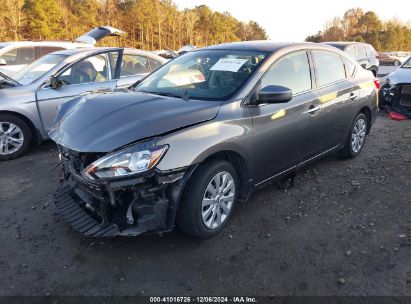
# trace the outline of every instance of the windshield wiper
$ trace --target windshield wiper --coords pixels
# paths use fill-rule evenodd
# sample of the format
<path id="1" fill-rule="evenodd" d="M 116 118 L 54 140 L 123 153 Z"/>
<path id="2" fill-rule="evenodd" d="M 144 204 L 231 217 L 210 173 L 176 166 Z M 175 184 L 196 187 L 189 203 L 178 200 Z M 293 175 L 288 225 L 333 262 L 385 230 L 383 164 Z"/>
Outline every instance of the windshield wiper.
<path id="1" fill-rule="evenodd" d="M 0 76 L 4 78 L 4 80 L 7 80 L 13 84 L 18 86 L 22 86 L 21 85 L 20 83 L 9 76 L 5 74 L 2 72 L 0 72 Z"/>
<path id="2" fill-rule="evenodd" d="M 187 91 L 182 95 L 174 93 L 166 92 L 159 92 L 143 91 L 139 91 L 142 92 L 147 93 L 155 95 L 165 96 L 170 97 L 180 98 L 188 102 L 189 98 Z"/>

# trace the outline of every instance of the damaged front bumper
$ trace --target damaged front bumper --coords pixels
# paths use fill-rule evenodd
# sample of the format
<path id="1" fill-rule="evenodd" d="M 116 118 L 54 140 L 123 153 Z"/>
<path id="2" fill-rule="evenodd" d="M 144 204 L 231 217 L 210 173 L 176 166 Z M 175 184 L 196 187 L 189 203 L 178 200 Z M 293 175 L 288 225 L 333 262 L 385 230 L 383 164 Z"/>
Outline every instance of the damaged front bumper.
<path id="1" fill-rule="evenodd" d="M 134 177 L 116 181 L 92 182 L 81 176 L 81 168 L 87 164 L 81 164 L 82 160 L 87 159 L 84 154 L 65 151 L 61 180 L 61 185 L 55 194 L 55 203 L 57 211 L 60 215 L 72 228 L 89 237 L 136 236 L 145 233 L 158 233 L 170 231 L 174 228 L 174 223 L 177 209 L 187 177 L 191 174 L 193 167 L 171 172 L 161 172 L 154 170 Z"/>
<path id="2" fill-rule="evenodd" d="M 411 83 L 403 83 L 392 85 L 388 83 L 381 87 L 380 102 L 382 106 L 390 108 L 398 112 L 402 113 L 411 117 Z"/>

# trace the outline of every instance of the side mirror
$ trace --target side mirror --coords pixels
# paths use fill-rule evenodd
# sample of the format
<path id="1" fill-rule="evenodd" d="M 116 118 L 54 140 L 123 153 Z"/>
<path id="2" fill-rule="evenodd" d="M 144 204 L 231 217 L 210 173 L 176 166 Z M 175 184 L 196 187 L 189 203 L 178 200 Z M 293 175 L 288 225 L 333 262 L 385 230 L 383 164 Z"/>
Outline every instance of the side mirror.
<path id="1" fill-rule="evenodd" d="M 270 85 L 261 89 L 258 94 L 258 104 L 269 103 L 285 103 L 291 100 L 292 98 L 292 93 L 291 89 L 287 88 L 288 87 L 274 85 Z"/>
<path id="2" fill-rule="evenodd" d="M 0 66 L 7 65 L 7 63 L 4 59 L 0 59 Z"/>
<path id="3" fill-rule="evenodd" d="M 56 77 L 55 76 L 51 76 L 50 78 L 45 81 L 46 86 L 50 87 L 51 88 L 56 89 L 62 86 L 63 84 L 63 82 Z"/>

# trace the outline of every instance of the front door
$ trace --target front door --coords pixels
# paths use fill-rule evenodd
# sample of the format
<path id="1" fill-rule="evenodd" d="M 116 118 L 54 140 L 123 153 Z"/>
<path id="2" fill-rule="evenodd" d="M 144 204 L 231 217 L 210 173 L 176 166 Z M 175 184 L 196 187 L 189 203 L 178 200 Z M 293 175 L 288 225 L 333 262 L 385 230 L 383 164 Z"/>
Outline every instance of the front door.
<path id="1" fill-rule="evenodd" d="M 116 81 L 114 78 L 114 64 L 110 64 L 111 55 L 107 52 L 91 56 L 80 60 L 74 63 L 57 74 L 57 78 L 63 82 L 62 86 L 58 88 L 53 88 L 45 86 L 40 87 L 37 92 L 37 99 L 40 116 L 43 124 L 44 130 L 48 133 L 56 116 L 59 105 L 68 100 L 87 92 L 105 89 L 116 89 Z"/>
<path id="2" fill-rule="evenodd" d="M 275 62 L 263 76 L 257 90 L 269 85 L 280 85 L 290 88 L 293 93 L 293 97 L 289 102 L 280 104 L 265 104 L 249 107 L 253 117 L 253 125 L 255 144 L 255 155 L 256 171 L 261 174 L 257 179 L 261 181 L 286 171 L 301 162 L 309 156 L 317 153 L 323 149 L 323 142 L 317 137 L 321 131 L 321 126 L 318 122 L 318 114 L 321 108 L 319 95 L 313 88 L 313 84 L 307 51 L 299 51 L 285 55 Z"/>

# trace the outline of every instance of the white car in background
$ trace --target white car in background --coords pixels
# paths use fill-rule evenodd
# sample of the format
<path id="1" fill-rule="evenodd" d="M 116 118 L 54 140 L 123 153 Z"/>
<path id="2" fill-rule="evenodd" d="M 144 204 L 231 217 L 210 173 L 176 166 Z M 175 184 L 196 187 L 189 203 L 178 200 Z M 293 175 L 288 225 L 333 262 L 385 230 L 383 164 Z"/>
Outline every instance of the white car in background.
<path id="1" fill-rule="evenodd" d="M 404 64 L 405 61 L 407 61 L 407 59 L 411 57 L 411 52 L 404 52 L 401 51 L 397 52 L 387 52 L 386 54 L 393 58 L 397 59 L 400 63 L 401 65 Z"/>
<path id="2" fill-rule="evenodd" d="M 95 28 L 87 33 L 77 38 L 75 42 L 65 41 L 28 41 L 6 42 L 0 43 L 0 71 L 8 76 L 12 76 L 27 65 L 33 62 L 43 56 L 49 53 L 61 50 L 93 47 L 98 41 L 108 36 L 119 36 L 124 34 L 124 32 L 120 30 L 107 26 L 104 26 Z"/>

